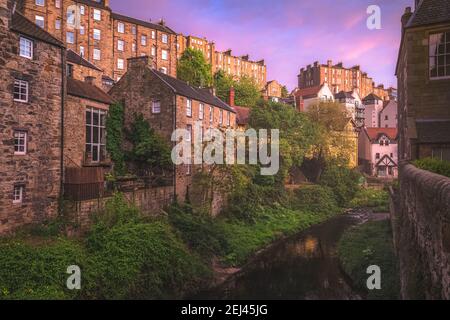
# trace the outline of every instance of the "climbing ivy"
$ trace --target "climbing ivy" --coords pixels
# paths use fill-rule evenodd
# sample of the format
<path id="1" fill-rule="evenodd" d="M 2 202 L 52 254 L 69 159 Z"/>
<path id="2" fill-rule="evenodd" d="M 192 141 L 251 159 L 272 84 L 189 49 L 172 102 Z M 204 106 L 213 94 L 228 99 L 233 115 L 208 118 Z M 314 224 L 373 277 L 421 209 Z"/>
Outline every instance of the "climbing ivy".
<path id="1" fill-rule="evenodd" d="M 117 175 L 122 175 L 126 172 L 125 157 L 122 147 L 123 141 L 124 110 L 122 105 L 119 103 L 115 103 L 110 107 L 106 123 L 107 138 L 106 145 L 107 150 L 109 153 L 114 164 L 114 170 Z"/>

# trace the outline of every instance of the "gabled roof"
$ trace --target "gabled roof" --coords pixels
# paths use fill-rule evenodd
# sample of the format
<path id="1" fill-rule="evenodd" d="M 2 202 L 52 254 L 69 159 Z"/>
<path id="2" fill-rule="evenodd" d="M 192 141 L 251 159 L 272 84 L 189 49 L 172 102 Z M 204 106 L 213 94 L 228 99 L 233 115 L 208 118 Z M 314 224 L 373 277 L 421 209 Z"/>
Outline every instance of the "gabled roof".
<path id="1" fill-rule="evenodd" d="M 334 95 L 335 99 L 355 99 L 353 95 L 353 92 L 349 91 L 351 92 L 340 91 L 340 92 Z"/>
<path id="2" fill-rule="evenodd" d="M 418 139 L 420 143 L 450 143 L 450 119 L 445 120 L 445 119 L 441 120 L 438 119 L 434 120 L 420 120 L 416 121 L 416 126 L 418 135 Z"/>
<path id="3" fill-rule="evenodd" d="M 87 60 L 82 57 L 82 56 L 70 49 L 66 51 L 68 52 L 67 53 L 66 56 L 67 62 L 73 63 L 86 67 L 99 71 L 104 71 Z"/>
<path id="4" fill-rule="evenodd" d="M 68 95 L 70 95 L 78 97 L 95 101 L 106 104 L 112 104 L 113 102 L 112 98 L 109 95 L 99 88 L 95 86 L 85 82 L 71 78 L 67 78 L 67 91 Z"/>
<path id="5" fill-rule="evenodd" d="M 166 26 L 160 25 L 162 24 L 153 23 L 137 19 L 131 17 L 116 13 L 112 13 L 112 17 L 117 20 L 143 26 L 146 27 L 157 30 L 172 34 L 177 34 L 173 30 Z"/>
<path id="6" fill-rule="evenodd" d="M 372 93 L 370 94 L 363 99 L 363 101 L 374 100 L 378 100 L 382 101 L 384 100 L 377 95 L 373 93 Z"/>
<path id="7" fill-rule="evenodd" d="M 377 167 L 381 165 L 382 164 L 386 166 L 391 166 L 396 167 L 398 166 L 396 162 L 389 156 L 388 155 L 384 155 L 376 164 L 375 166 Z"/>
<path id="8" fill-rule="evenodd" d="M 390 140 L 397 140 L 398 134 L 398 129 L 396 128 L 366 128 L 364 129 L 368 137 L 371 141 L 376 141 L 383 135 L 387 136 Z"/>
<path id="9" fill-rule="evenodd" d="M 389 101 L 384 101 L 383 103 L 383 107 L 381 111 L 382 113 L 389 105 L 394 104 L 397 108 L 397 102 L 393 100 L 387 100 Z"/>
<path id="10" fill-rule="evenodd" d="M 307 88 L 301 88 L 296 91 L 295 94 L 296 97 L 310 98 L 317 97 L 320 90 L 326 85 L 324 84 L 321 85 Z"/>
<path id="11" fill-rule="evenodd" d="M 238 125 L 246 125 L 250 122 L 249 121 L 251 110 L 250 108 L 236 106 L 232 107 L 235 109 L 236 113 L 236 120 Z"/>
<path id="12" fill-rule="evenodd" d="M 450 22 L 450 0 L 422 0 L 416 9 L 413 15 L 407 24 L 406 28 L 416 27 L 445 22 Z"/>
<path id="13" fill-rule="evenodd" d="M 210 105 L 224 109 L 231 112 L 235 113 L 234 109 L 226 103 L 214 95 L 206 88 L 198 88 L 191 86 L 185 82 L 153 69 L 148 68 L 157 76 L 170 87 L 173 89 L 176 94 L 199 101 L 203 102 Z"/>
<path id="14" fill-rule="evenodd" d="M 12 17 L 11 26 L 11 30 L 15 31 L 26 36 L 48 43 L 52 45 L 60 47 L 64 47 L 63 43 L 41 28 L 34 23 L 23 16 L 18 12 L 16 10 Z"/>

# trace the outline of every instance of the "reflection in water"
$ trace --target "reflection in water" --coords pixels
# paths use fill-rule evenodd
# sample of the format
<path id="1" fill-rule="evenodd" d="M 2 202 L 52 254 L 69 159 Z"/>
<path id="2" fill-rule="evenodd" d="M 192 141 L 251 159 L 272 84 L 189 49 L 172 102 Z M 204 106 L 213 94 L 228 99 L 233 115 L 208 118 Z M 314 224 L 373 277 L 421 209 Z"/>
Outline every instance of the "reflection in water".
<path id="1" fill-rule="evenodd" d="M 285 299 L 289 300 L 306 299 L 359 299 L 359 295 L 352 290 L 341 271 L 337 257 L 337 243 L 345 230 L 361 221 L 362 217 L 354 215 L 346 215 L 338 217 L 318 226 L 313 227 L 294 237 L 279 243 L 263 253 L 254 261 L 226 283 L 210 292 L 203 294 L 198 298 L 213 299 Z"/>

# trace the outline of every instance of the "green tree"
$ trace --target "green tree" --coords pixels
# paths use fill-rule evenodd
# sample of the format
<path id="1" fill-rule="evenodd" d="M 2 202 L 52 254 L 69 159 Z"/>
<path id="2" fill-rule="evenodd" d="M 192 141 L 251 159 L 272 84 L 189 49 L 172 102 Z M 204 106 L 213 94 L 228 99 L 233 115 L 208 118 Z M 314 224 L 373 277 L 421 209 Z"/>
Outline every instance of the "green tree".
<path id="1" fill-rule="evenodd" d="M 212 85 L 212 76 L 211 65 L 207 63 L 202 51 L 195 49 L 189 48 L 185 50 L 178 63 L 177 71 L 178 79 L 182 80 L 188 83 L 193 86 L 200 87 L 207 87 Z"/>
<path id="2" fill-rule="evenodd" d="M 123 135 L 124 113 L 123 107 L 120 103 L 116 103 L 111 105 L 109 111 L 108 116 L 106 120 L 106 127 L 107 135 L 106 146 L 107 150 L 110 155 L 114 165 L 114 171 L 120 175 L 125 173 L 125 159 L 123 149 L 122 151 Z"/>
<path id="3" fill-rule="evenodd" d="M 261 98 L 261 94 L 260 90 L 254 80 L 250 77 L 244 76 L 239 81 L 235 83 L 235 101 L 236 105 L 248 107 L 254 107 L 257 103 L 260 98 Z"/>
<path id="4" fill-rule="evenodd" d="M 282 86 L 281 93 L 282 98 L 287 98 L 289 96 L 289 92 L 286 86 Z"/>
<path id="5" fill-rule="evenodd" d="M 216 90 L 216 94 L 220 99 L 224 101 L 229 102 L 229 93 L 231 88 L 235 86 L 235 82 L 232 77 L 226 74 L 223 70 L 220 70 L 214 74 L 214 86 Z"/>

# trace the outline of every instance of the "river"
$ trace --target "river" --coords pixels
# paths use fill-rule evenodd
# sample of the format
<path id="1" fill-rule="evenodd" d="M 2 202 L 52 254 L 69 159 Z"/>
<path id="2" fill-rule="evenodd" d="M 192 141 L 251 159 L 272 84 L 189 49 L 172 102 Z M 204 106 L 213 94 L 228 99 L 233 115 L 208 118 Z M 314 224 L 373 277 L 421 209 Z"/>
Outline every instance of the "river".
<path id="1" fill-rule="evenodd" d="M 337 244 L 343 233 L 351 227 L 365 222 L 371 219 L 370 214 L 364 210 L 353 212 L 333 218 L 321 224 L 310 228 L 297 235 L 276 243 L 261 253 L 254 259 L 220 286 L 200 295 L 198 299 L 220 299 L 243 300 L 252 299 L 281 300 L 335 300 L 362 299 L 361 295 L 354 290 L 350 280 L 341 270 L 337 256 Z"/>

